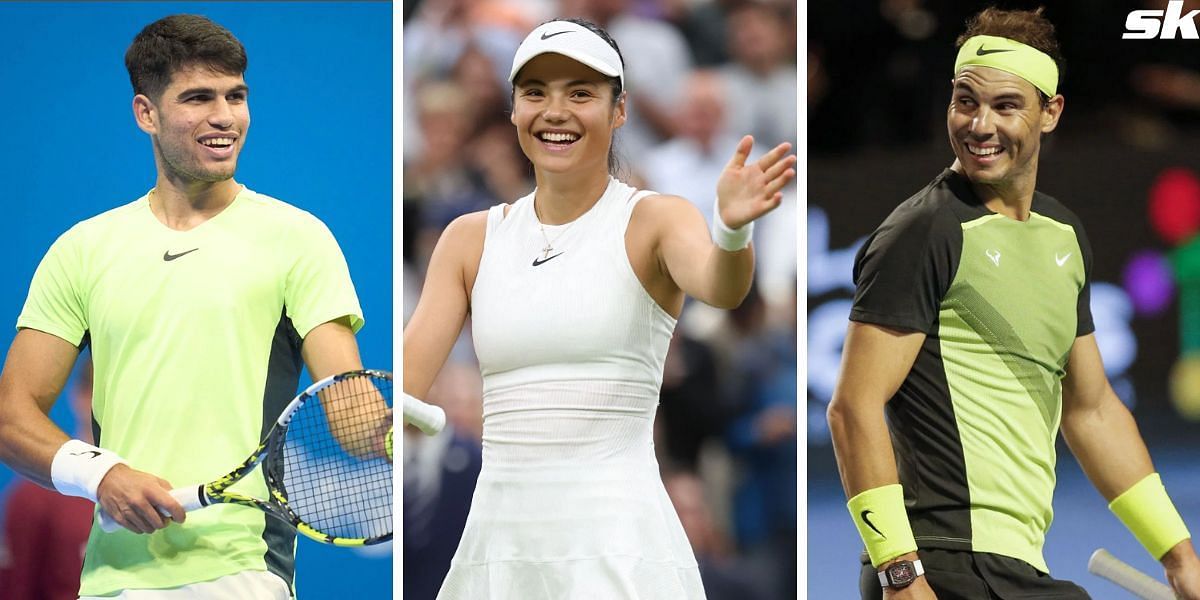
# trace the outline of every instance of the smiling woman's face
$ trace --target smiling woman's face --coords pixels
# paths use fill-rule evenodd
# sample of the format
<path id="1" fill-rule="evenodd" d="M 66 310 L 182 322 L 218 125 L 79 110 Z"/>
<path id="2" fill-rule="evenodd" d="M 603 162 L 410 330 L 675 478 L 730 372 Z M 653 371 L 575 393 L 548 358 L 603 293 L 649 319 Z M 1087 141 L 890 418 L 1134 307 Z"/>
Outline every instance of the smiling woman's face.
<path id="1" fill-rule="evenodd" d="M 608 77 L 574 60 L 559 54 L 542 54 L 529 61 L 515 77 L 512 121 L 517 130 L 519 145 L 536 169 L 557 172 L 580 168 L 587 169 L 594 168 L 607 172 L 607 162 L 614 130 L 625 123 L 625 107 L 623 98 L 614 104 L 613 90 Z"/>

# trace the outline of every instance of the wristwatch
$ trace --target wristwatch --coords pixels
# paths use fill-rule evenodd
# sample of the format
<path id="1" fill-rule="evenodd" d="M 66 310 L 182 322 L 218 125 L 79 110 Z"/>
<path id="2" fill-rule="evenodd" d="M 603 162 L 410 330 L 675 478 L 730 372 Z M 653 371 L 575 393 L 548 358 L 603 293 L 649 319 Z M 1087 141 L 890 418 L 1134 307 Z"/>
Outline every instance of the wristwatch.
<path id="1" fill-rule="evenodd" d="M 891 587 L 897 589 L 902 589 L 913 583 L 916 579 L 924 574 L 924 570 L 920 559 L 914 561 L 902 560 L 895 561 L 883 570 L 878 573 L 879 580 L 882 587 L 886 588 Z"/>

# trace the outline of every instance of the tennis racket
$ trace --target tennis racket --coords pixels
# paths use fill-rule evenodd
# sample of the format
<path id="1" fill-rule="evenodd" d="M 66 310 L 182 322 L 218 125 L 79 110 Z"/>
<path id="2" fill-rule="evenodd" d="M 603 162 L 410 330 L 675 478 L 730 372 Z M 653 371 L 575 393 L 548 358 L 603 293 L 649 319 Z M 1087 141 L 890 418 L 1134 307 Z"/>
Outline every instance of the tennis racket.
<path id="1" fill-rule="evenodd" d="M 414 425 L 427 435 L 434 435 L 440 432 L 445 426 L 446 418 L 444 411 L 439 407 L 425 403 L 406 393 L 403 393 L 403 418 L 405 423 Z"/>
<path id="2" fill-rule="evenodd" d="M 1141 600 L 1175 600 L 1176 596 L 1168 586 L 1128 564 L 1120 560 L 1104 549 L 1097 549 L 1088 560 L 1088 568 L 1089 572 L 1109 580 L 1128 591 Z"/>
<path id="3" fill-rule="evenodd" d="M 301 533 L 317 541 L 340 546 L 369 545 L 391 540 L 393 530 L 391 373 L 363 369 L 329 377 L 311 385 L 291 401 L 256 450 L 240 466 L 210 483 L 174 489 L 170 493 L 188 512 L 221 503 L 252 507 L 288 522 Z M 267 499 L 253 498 L 228 489 L 261 464 L 268 489 Z M 101 528 L 109 533 L 121 527 L 103 508 L 97 516 Z"/>

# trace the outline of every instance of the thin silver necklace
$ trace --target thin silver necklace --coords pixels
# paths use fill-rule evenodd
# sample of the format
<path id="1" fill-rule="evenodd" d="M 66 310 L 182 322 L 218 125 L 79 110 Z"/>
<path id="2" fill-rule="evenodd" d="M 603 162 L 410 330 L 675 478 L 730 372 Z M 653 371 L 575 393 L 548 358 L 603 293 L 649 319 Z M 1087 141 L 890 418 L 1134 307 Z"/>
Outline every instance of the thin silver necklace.
<path id="1" fill-rule="evenodd" d="M 535 219 L 536 219 L 543 238 L 547 244 L 542 250 L 542 260 L 546 260 L 550 253 L 554 251 L 553 243 L 560 239 L 573 224 L 579 220 L 578 218 L 564 226 L 562 230 L 551 240 L 547 234 L 537 209 L 536 201 L 534 204 Z"/>

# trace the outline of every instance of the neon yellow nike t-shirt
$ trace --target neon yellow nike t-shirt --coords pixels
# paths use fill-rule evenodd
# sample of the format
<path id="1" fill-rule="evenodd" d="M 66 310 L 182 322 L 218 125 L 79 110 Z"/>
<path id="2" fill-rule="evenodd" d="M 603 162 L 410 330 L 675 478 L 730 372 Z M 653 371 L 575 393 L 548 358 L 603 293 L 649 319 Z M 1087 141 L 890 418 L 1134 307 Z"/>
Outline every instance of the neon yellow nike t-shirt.
<path id="1" fill-rule="evenodd" d="M 35 272 L 17 327 L 47 332 L 78 346 L 90 345 L 94 364 L 93 428 L 99 445 L 124 457 L 131 467 L 157 475 L 177 487 L 205 483 L 225 474 L 246 459 L 296 392 L 301 367 L 300 342 L 316 325 L 348 316 L 355 332 L 364 324 L 345 258 L 328 228 L 313 215 L 275 199 L 243 188 L 231 205 L 201 225 L 185 232 L 169 229 L 152 214 L 146 196 L 75 225 L 54 243 Z M 111 595 L 125 589 L 162 589 L 208 580 L 247 570 L 271 571 L 293 582 L 295 535 L 291 528 L 253 508 L 220 505 L 189 513 L 187 520 L 146 536 L 124 531 L 104 533 L 94 524 L 87 544 L 80 595 Z M 266 492 L 261 472 L 256 471 L 232 488 L 261 498 Z"/>

